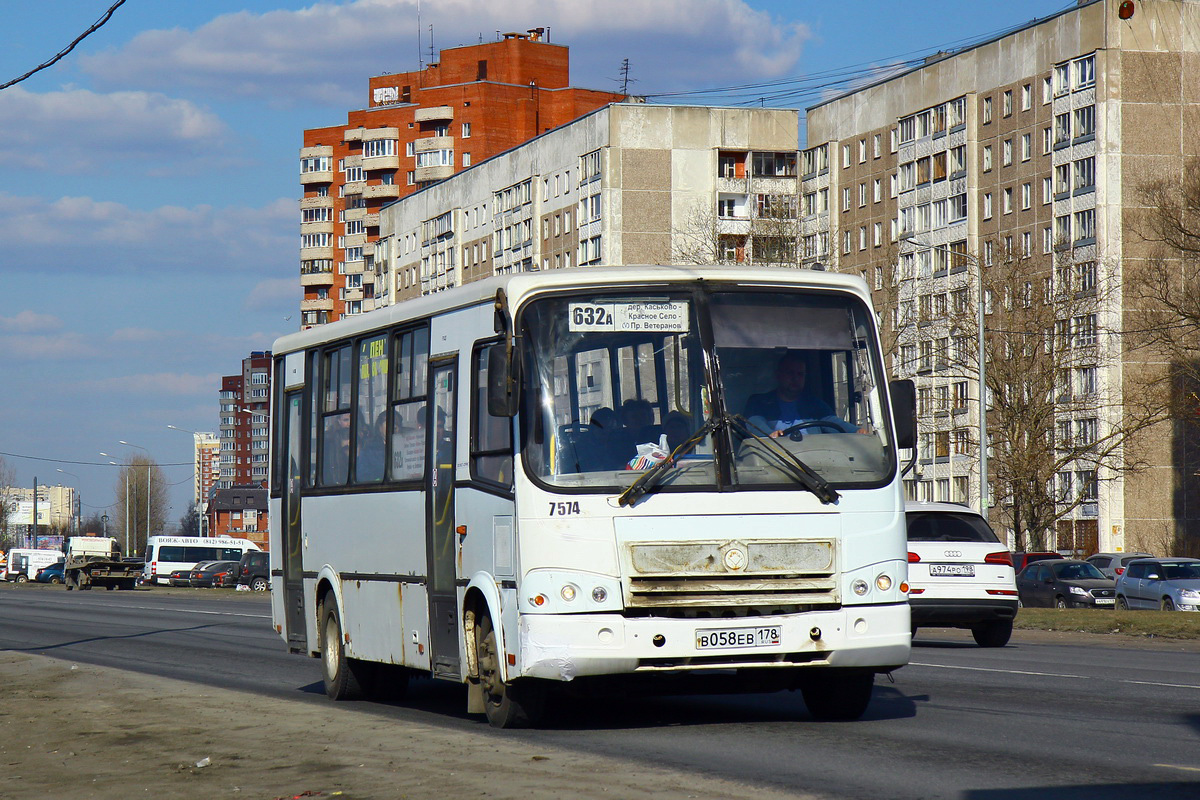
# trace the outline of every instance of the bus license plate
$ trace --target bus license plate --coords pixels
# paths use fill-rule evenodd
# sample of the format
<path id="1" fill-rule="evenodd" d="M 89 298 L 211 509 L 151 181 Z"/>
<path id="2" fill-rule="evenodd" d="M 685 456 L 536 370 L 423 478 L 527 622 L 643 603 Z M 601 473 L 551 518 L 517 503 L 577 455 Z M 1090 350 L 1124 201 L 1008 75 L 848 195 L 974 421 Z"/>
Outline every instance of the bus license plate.
<path id="1" fill-rule="evenodd" d="M 928 566 L 930 576 L 947 576 L 974 577 L 975 573 L 973 564 L 932 564 Z"/>
<path id="2" fill-rule="evenodd" d="M 781 644 L 781 627 L 754 627 L 749 628 L 701 629 L 696 631 L 696 649 L 703 650 L 749 647 L 777 646 Z"/>

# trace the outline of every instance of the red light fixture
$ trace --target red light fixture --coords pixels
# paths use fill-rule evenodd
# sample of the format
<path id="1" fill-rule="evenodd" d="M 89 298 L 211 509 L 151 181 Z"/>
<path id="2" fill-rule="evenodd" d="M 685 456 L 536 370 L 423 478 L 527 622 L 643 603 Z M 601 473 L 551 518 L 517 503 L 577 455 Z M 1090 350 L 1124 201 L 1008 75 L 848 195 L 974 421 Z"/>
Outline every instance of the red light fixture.
<path id="1" fill-rule="evenodd" d="M 1133 0 L 1123 0 L 1118 7 L 1117 16 L 1122 20 L 1129 20 L 1134 15 L 1136 7 Z"/>
<path id="2" fill-rule="evenodd" d="M 1006 551 L 987 554 L 984 559 L 985 563 L 990 564 L 1013 566 L 1012 557 L 1011 553 Z"/>
<path id="3" fill-rule="evenodd" d="M 917 563 L 921 560 L 919 555 L 915 553 L 910 551 L 908 554 L 908 563 Z"/>

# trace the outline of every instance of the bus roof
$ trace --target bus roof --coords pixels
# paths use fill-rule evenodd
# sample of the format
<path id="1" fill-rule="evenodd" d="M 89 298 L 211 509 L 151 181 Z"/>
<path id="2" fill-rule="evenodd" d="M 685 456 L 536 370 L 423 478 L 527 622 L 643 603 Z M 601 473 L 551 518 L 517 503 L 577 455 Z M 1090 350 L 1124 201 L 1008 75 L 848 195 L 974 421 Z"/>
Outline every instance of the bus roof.
<path id="1" fill-rule="evenodd" d="M 499 289 L 504 289 L 512 308 L 516 308 L 531 294 L 575 286 L 602 286 L 607 288 L 703 280 L 751 286 L 758 285 L 782 285 L 845 290 L 869 301 L 869 293 L 865 282 L 856 275 L 774 267 L 680 266 L 637 265 L 614 267 L 584 267 L 489 277 L 441 292 L 408 300 L 366 313 L 280 337 L 273 345 L 273 351 L 277 356 L 307 347 L 412 320 L 493 301 Z"/>

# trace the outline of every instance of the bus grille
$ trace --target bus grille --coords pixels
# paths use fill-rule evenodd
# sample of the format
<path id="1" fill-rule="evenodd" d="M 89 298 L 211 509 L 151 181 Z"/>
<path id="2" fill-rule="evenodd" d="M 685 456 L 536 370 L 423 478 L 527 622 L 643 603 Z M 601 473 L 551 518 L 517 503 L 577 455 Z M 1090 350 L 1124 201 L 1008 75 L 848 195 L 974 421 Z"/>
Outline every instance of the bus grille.
<path id="1" fill-rule="evenodd" d="M 728 540 L 721 542 L 653 542 L 631 543 L 626 546 L 627 575 L 625 604 L 627 608 L 716 608 L 805 606 L 838 604 L 839 596 L 834 568 L 835 542 L 827 540 L 778 541 Z"/>

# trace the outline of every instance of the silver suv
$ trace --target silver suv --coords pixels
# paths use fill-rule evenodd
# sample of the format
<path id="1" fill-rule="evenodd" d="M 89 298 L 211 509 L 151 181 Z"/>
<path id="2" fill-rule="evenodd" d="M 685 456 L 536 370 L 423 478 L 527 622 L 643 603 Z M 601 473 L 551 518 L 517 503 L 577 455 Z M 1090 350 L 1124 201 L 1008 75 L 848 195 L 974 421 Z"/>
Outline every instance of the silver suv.
<path id="1" fill-rule="evenodd" d="M 1200 559 L 1186 558 L 1147 558 L 1132 561 L 1118 578 L 1116 585 L 1116 606 L 1121 609 L 1152 609 L 1190 611 L 1200 611 Z"/>
<path id="2" fill-rule="evenodd" d="M 982 517 L 967 507 L 953 504 L 908 502 L 906 506 L 908 537 L 908 580 L 913 635 L 922 626 L 970 628 L 977 644 L 984 647 L 1001 647 L 1008 643 L 1019 605 L 1011 555 Z"/>

